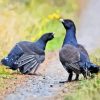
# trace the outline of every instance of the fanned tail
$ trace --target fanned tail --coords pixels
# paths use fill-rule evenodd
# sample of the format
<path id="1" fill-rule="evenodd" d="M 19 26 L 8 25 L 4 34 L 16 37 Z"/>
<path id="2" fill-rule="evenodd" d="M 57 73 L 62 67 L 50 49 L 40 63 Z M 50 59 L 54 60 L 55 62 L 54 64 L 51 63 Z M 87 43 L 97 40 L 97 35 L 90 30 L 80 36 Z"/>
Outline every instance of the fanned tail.
<path id="1" fill-rule="evenodd" d="M 35 73 L 37 69 L 40 64 L 41 63 L 37 60 L 35 55 L 30 55 L 24 54 L 21 58 L 20 57 L 18 61 L 17 61 L 20 72 L 24 74 L 29 74 L 34 68 L 34 73 Z"/>

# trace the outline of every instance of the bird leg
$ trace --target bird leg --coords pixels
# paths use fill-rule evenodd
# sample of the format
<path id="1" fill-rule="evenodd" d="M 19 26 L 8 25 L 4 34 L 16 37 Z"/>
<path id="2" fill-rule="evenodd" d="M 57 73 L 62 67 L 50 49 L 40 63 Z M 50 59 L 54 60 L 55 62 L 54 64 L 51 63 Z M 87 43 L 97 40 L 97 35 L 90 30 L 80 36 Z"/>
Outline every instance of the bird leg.
<path id="1" fill-rule="evenodd" d="M 75 81 L 78 81 L 79 79 L 79 74 L 76 74 Z"/>
<path id="2" fill-rule="evenodd" d="M 71 70 L 68 77 L 68 82 L 71 82 L 72 80 L 72 78 L 73 74 Z"/>
<path id="3" fill-rule="evenodd" d="M 58 83 L 62 83 L 71 82 L 72 80 L 73 73 L 72 70 L 67 70 L 69 74 L 68 79 L 67 81 L 61 81 Z"/>
<path id="4" fill-rule="evenodd" d="M 83 68 L 82 71 L 82 73 L 85 79 L 87 79 L 88 73 L 88 69 L 86 68 L 87 69 Z"/>
<path id="5" fill-rule="evenodd" d="M 69 81 L 61 81 L 58 83 L 67 83 Z"/>

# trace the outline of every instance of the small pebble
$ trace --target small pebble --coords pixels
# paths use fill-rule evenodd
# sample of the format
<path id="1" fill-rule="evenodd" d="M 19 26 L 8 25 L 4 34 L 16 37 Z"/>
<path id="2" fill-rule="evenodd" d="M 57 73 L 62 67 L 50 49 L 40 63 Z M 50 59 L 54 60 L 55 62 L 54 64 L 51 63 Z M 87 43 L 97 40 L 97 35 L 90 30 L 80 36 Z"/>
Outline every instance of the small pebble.
<path id="1" fill-rule="evenodd" d="M 50 87 L 53 87 L 53 85 L 50 85 Z"/>
<path id="2" fill-rule="evenodd" d="M 45 79 L 45 77 L 42 78 Z"/>

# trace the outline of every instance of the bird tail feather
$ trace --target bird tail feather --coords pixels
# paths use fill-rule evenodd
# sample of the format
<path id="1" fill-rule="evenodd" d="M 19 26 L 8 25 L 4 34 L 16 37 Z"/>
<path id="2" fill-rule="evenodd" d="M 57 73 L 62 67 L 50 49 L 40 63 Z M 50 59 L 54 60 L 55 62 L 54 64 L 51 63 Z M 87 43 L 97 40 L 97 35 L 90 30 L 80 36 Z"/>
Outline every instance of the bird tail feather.
<path id="1" fill-rule="evenodd" d="M 27 54 L 23 55 L 21 58 L 20 57 L 18 61 L 17 61 L 20 72 L 24 74 L 29 74 L 34 68 L 34 74 L 37 69 L 40 63 L 39 64 L 39 60 L 38 62 L 35 56 L 36 55 L 25 55 Z"/>
<path id="2" fill-rule="evenodd" d="M 69 69 L 71 69 L 76 73 L 80 73 L 80 68 L 78 64 L 79 63 L 69 63 L 71 64 L 66 63 L 65 65 L 69 67 Z"/>
<path id="3" fill-rule="evenodd" d="M 90 72 L 92 73 L 96 73 L 100 72 L 100 66 L 96 65 L 92 63 L 91 62 L 89 69 Z"/>

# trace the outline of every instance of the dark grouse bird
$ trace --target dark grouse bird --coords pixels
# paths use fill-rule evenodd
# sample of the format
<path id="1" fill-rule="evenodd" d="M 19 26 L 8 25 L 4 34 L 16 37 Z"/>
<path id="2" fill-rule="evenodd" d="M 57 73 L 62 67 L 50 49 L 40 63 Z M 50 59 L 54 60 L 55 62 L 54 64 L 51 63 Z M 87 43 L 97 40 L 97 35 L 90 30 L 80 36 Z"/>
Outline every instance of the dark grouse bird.
<path id="1" fill-rule="evenodd" d="M 73 72 L 77 75 L 76 76 L 75 80 L 78 80 L 79 76 L 80 73 L 81 75 L 81 72 L 86 79 L 88 74 L 89 76 L 91 72 L 92 73 L 98 73 L 99 71 L 99 66 L 96 65 L 90 62 L 89 56 L 87 52 L 83 46 L 79 44 L 78 43 L 76 37 L 76 29 L 75 25 L 73 21 L 68 19 L 60 19 L 60 21 L 61 21 L 63 25 L 66 30 L 66 35 L 63 43 L 62 48 L 59 53 L 59 57 L 61 62 L 65 69 L 69 74 L 68 79 L 68 81 L 71 81 L 72 80 Z"/>
<path id="2" fill-rule="evenodd" d="M 39 40 L 35 41 L 37 42 L 22 41 L 16 44 L 13 48 L 8 55 L 8 56 L 1 60 L 1 63 L 6 66 L 8 66 L 10 69 L 15 70 L 19 68 L 20 72 L 24 74 L 29 74 L 34 68 L 34 73 L 35 73 L 40 64 L 45 60 L 45 49 L 47 42 L 53 39 L 54 38 L 54 34 L 52 33 L 47 33 L 43 35 L 42 35 Z"/>

